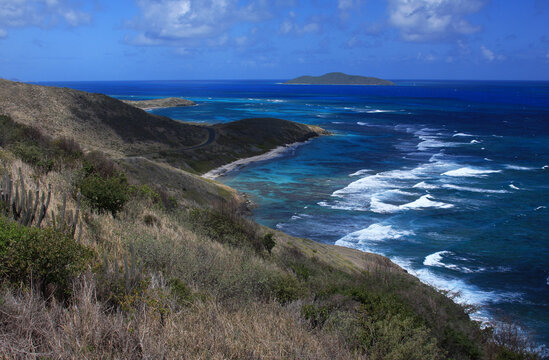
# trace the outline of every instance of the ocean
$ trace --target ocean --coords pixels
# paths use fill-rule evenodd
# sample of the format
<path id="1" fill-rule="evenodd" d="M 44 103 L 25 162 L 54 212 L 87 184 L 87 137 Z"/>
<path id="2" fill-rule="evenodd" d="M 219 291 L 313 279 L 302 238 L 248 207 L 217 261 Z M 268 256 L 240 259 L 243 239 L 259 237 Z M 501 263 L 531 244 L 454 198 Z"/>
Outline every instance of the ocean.
<path id="1" fill-rule="evenodd" d="M 453 293 L 456 301 L 478 306 L 473 318 L 486 321 L 507 317 L 519 323 L 524 332 L 541 344 L 549 343 L 549 82 L 422 81 L 396 81 L 393 87 L 283 85 L 274 81 L 175 81 L 43 83 L 108 94 L 116 98 L 137 100 L 179 95 L 199 104 L 193 107 L 158 109 L 151 112 L 180 120 L 207 123 L 227 122 L 250 117 L 275 117 L 321 126 L 333 133 L 289 149 L 276 159 L 252 164 L 217 179 L 222 182 L 250 195 L 257 205 L 253 215 L 258 222 L 293 235 L 385 255 L 424 282 Z"/>

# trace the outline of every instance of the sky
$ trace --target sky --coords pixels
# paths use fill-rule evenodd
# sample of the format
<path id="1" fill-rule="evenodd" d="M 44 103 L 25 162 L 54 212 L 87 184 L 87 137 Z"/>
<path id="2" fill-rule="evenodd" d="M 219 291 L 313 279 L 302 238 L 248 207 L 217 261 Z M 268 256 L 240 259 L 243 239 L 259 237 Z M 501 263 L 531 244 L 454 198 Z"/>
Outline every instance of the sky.
<path id="1" fill-rule="evenodd" d="M 302 75 L 319 75 L 334 71 L 392 79 L 523 80 L 549 80 L 549 0 L 197 0 L 0 0 L 0 77 L 12 80 L 30 81 L 139 80 L 266 79 L 288 79 Z"/>

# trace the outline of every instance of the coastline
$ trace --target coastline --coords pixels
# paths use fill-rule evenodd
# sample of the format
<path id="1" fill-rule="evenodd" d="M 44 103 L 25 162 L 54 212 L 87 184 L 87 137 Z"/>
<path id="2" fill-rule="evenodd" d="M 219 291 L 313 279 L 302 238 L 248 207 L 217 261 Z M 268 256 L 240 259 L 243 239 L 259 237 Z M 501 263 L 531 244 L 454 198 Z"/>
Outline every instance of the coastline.
<path id="1" fill-rule="evenodd" d="M 286 152 L 294 149 L 302 145 L 306 144 L 311 141 L 309 140 L 303 142 L 297 142 L 279 146 L 265 153 L 258 155 L 250 157 L 239 159 L 235 161 L 228 164 L 223 165 L 219 167 L 209 171 L 201 176 L 206 179 L 213 180 L 230 172 L 239 169 L 248 165 L 252 163 L 257 162 L 269 160 L 273 159 L 282 155 Z"/>

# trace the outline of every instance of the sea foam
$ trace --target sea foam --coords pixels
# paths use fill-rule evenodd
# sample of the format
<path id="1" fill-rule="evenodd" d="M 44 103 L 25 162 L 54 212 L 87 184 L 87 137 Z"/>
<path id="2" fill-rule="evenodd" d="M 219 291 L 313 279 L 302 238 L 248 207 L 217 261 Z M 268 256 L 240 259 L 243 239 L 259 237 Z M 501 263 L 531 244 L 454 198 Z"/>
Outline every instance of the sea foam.
<path id="1" fill-rule="evenodd" d="M 427 190 L 438 189 L 439 187 L 439 186 L 432 184 L 427 183 L 423 181 L 418 183 L 417 182 L 414 186 L 413 184 L 413 188 L 425 189 Z"/>
<path id="2" fill-rule="evenodd" d="M 366 169 L 362 169 L 348 175 L 350 177 L 359 176 L 364 175 L 371 171 L 372 170 Z"/>
<path id="3" fill-rule="evenodd" d="M 495 173 L 499 173 L 502 171 L 500 170 L 474 169 L 474 168 L 467 167 L 463 167 L 458 169 L 448 171 L 441 174 L 442 175 L 456 177 L 484 177 L 488 175 L 489 174 Z"/>
<path id="4" fill-rule="evenodd" d="M 452 135 L 454 136 L 452 137 L 474 137 L 475 135 L 464 133 L 457 133 Z"/>
<path id="5" fill-rule="evenodd" d="M 437 267 L 441 267 L 456 271 L 464 273 L 468 273 L 481 272 L 487 269 L 484 268 L 480 268 L 476 270 L 473 270 L 467 267 L 455 265 L 456 264 L 446 264 L 443 260 L 444 256 L 451 256 L 456 254 L 450 251 L 440 251 L 426 256 L 422 264 L 426 266 Z"/>
<path id="6" fill-rule="evenodd" d="M 382 202 L 378 197 L 372 197 L 370 205 L 370 211 L 383 214 L 390 213 L 394 213 L 405 210 L 421 210 L 429 208 L 447 209 L 454 207 L 454 205 L 442 202 L 434 201 L 431 195 L 427 194 L 411 202 L 405 204 L 399 205 L 395 205 Z"/>
<path id="7" fill-rule="evenodd" d="M 459 186 L 451 184 L 445 184 L 444 183 L 443 188 L 461 191 L 475 192 L 480 193 L 490 193 L 497 194 L 508 193 L 508 191 L 504 190 L 495 190 L 478 188 L 468 187 Z"/>
<path id="8" fill-rule="evenodd" d="M 454 207 L 455 205 L 441 202 L 434 201 L 431 195 L 427 194 L 422 196 L 416 200 L 412 202 L 399 206 L 400 209 L 415 209 L 436 208 L 445 209 Z"/>
<path id="9" fill-rule="evenodd" d="M 519 166 L 510 164 L 506 164 L 505 167 L 507 169 L 512 170 L 523 171 L 534 170 L 536 169 L 531 167 Z"/>
<path id="10" fill-rule="evenodd" d="M 415 235 L 413 231 L 398 230 L 394 229 L 391 225 L 383 225 L 378 223 L 374 223 L 367 228 L 353 232 L 336 241 L 336 245 L 342 245 L 342 243 L 351 243 L 358 244 L 370 242 L 377 242 L 392 239 L 400 239 L 407 236 L 411 236 Z"/>

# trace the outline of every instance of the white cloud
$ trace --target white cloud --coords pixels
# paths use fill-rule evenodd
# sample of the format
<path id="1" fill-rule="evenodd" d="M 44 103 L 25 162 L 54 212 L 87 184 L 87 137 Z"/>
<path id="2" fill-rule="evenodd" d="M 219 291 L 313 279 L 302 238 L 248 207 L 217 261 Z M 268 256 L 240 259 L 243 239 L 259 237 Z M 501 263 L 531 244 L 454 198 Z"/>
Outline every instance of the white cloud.
<path id="1" fill-rule="evenodd" d="M 495 60 L 502 61 L 506 59 L 506 57 L 505 56 L 500 54 L 496 54 L 491 50 L 485 46 L 483 44 L 480 49 L 483 56 L 487 61 L 491 62 Z"/>
<path id="2" fill-rule="evenodd" d="M 315 23 L 310 23 L 303 26 L 302 31 L 305 33 L 315 33 L 319 31 L 320 29 L 320 28 L 319 24 Z"/>
<path id="3" fill-rule="evenodd" d="M 91 18 L 91 14 L 81 10 L 81 6 L 76 1 L 68 0 L 0 0 L 0 37 L 7 37 L 7 29 L 15 27 L 37 26 L 44 27 L 49 27 L 61 23 L 65 23 L 70 26 L 76 27 L 90 22 Z"/>
<path id="4" fill-rule="evenodd" d="M 139 35 L 130 40 L 131 43 L 142 45 L 172 44 L 179 46 L 182 42 L 191 47 L 190 42 L 207 39 L 209 44 L 221 44 L 226 43 L 227 32 L 232 26 L 238 23 L 254 23 L 259 22 L 270 16 L 267 0 L 254 0 L 243 6 L 239 6 L 239 0 L 137 0 L 137 4 L 142 14 L 130 23 L 130 27 L 139 31 Z"/>
<path id="5" fill-rule="evenodd" d="M 294 23 L 288 20 L 286 20 L 280 25 L 279 32 L 282 34 L 286 35 L 288 34 L 294 29 L 295 25 Z"/>
<path id="6" fill-rule="evenodd" d="M 3 29 L 0 28 L 0 39 L 3 38 L 7 37 L 7 31 Z"/>
<path id="7" fill-rule="evenodd" d="M 351 0 L 338 0 L 338 9 L 344 11 L 352 9 L 355 5 L 355 1 Z"/>
<path id="8" fill-rule="evenodd" d="M 489 61 L 493 61 L 496 57 L 493 51 L 487 48 L 483 45 L 481 46 L 481 50 L 483 57 Z"/>
<path id="9" fill-rule="evenodd" d="M 248 38 L 246 36 L 243 36 L 235 38 L 235 41 L 238 46 L 244 46 L 248 42 Z"/>
<path id="10" fill-rule="evenodd" d="M 456 34 L 471 34 L 479 31 L 480 27 L 472 24 L 464 18 L 466 15 L 478 12 L 482 7 L 486 0 L 388 0 L 389 18 L 390 24 L 400 29 L 402 38 L 407 41 L 430 41 L 443 39 Z"/>
<path id="11" fill-rule="evenodd" d="M 321 30 L 321 26 L 316 22 L 312 22 L 305 24 L 301 26 L 290 20 L 286 20 L 281 23 L 279 29 L 279 33 L 283 35 L 291 35 L 289 34 L 301 35 L 313 33 L 319 33 Z"/>
<path id="12" fill-rule="evenodd" d="M 437 60 L 437 57 L 434 55 L 430 53 L 428 54 L 424 54 L 421 52 L 419 52 L 416 57 L 418 60 L 428 62 L 433 62 Z"/>

